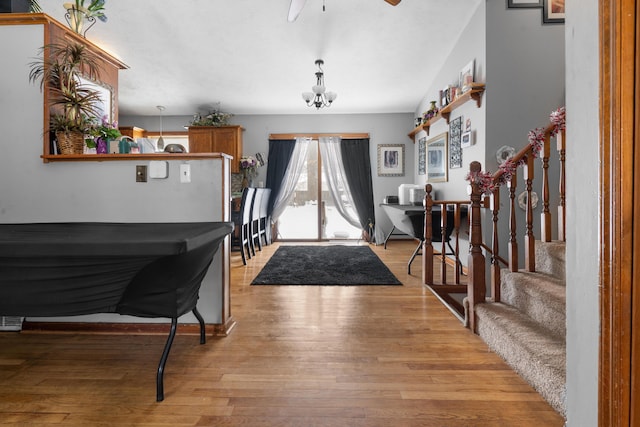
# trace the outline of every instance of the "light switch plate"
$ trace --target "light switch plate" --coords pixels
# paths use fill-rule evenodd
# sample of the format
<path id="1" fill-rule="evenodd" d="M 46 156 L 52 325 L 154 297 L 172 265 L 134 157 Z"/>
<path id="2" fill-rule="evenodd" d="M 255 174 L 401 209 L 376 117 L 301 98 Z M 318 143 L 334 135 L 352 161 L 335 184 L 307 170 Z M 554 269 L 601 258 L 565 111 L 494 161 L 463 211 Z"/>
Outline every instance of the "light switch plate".
<path id="1" fill-rule="evenodd" d="M 191 174 L 190 165 L 188 164 L 181 164 L 180 167 L 180 182 L 183 183 L 190 183 L 191 181 Z"/>
<path id="2" fill-rule="evenodd" d="M 154 179 L 166 179 L 168 176 L 168 161 L 149 161 L 149 178 Z"/>

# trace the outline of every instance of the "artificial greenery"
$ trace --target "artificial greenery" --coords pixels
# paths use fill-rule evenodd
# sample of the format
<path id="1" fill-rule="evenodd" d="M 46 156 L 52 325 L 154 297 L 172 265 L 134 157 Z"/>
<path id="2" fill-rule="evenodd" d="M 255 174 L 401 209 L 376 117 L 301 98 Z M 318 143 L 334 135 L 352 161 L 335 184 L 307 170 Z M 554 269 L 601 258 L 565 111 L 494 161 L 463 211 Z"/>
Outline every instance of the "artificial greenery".
<path id="1" fill-rule="evenodd" d="M 51 131 L 85 131 L 90 123 L 90 118 L 98 115 L 97 105 L 100 101 L 100 93 L 81 84 L 80 76 L 95 81 L 99 79 L 99 66 L 98 57 L 83 45 L 78 43 L 71 42 L 67 43 L 54 43 L 41 48 L 39 59 L 31 63 L 29 77 L 31 82 L 40 81 L 40 90 L 48 89 L 50 106 L 52 111 L 50 126 Z"/>
<path id="2" fill-rule="evenodd" d="M 198 113 L 194 115 L 194 117 L 190 124 L 192 126 L 226 126 L 233 115 L 229 113 L 224 112 L 217 110 L 215 110 L 203 116 Z"/>
<path id="3" fill-rule="evenodd" d="M 104 12 L 105 10 L 105 0 L 92 0 L 88 1 L 82 0 L 75 0 L 72 4 L 75 9 L 80 10 L 84 12 L 87 18 L 94 17 L 101 20 L 103 22 L 107 22 L 107 18 Z"/>

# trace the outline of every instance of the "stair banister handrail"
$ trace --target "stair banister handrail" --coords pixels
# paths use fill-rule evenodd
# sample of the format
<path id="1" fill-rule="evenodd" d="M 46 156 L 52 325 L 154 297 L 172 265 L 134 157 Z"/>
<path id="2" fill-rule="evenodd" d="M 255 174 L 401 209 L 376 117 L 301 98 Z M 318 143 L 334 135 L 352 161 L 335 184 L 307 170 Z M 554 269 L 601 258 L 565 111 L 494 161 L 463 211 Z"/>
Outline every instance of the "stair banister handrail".
<path id="1" fill-rule="evenodd" d="M 516 238 L 515 190 L 517 186 L 517 169 L 522 166 L 526 195 L 524 248 L 525 269 L 531 272 L 535 271 L 535 237 L 533 231 L 533 220 L 532 191 L 534 175 L 534 159 L 540 156 L 542 164 L 542 201 L 541 224 L 541 240 L 547 242 L 551 241 L 551 216 L 549 210 L 549 165 L 551 138 L 555 136 L 557 140 L 557 148 L 560 159 L 560 170 L 559 191 L 560 195 L 558 227 L 559 240 L 565 240 L 564 231 L 567 223 L 564 210 L 565 196 L 565 110 L 563 106 L 550 114 L 551 124 L 544 128 L 538 128 L 529 132 L 529 143 L 511 158 L 502 164 L 497 172 L 493 174 L 481 171 L 481 165 L 475 162 L 470 165 L 470 171 L 467 179 L 471 182 L 472 198 L 484 193 L 489 196 L 493 228 L 491 254 L 491 293 L 493 301 L 499 302 L 501 298 L 500 291 L 501 271 L 498 241 L 498 213 L 500 205 L 500 186 L 505 183 L 508 188 L 510 212 L 509 222 L 508 265 L 510 271 L 518 271 L 518 244 Z M 468 301 L 470 327 L 475 331 L 474 305 L 485 301 L 477 297 L 478 291 L 485 290 L 484 265 L 476 271 L 472 271 L 478 267 L 469 265 L 469 295 L 474 294 Z M 472 234 L 481 234 L 481 228 L 472 222 Z M 483 246 L 471 241 L 470 246 L 474 251 Z"/>
<path id="2" fill-rule="evenodd" d="M 512 271 L 518 271 L 519 267 L 518 262 L 519 250 L 517 238 L 516 201 L 519 167 L 522 166 L 523 180 L 526 196 L 524 234 L 523 238 L 525 269 L 531 272 L 535 271 L 535 236 L 533 230 L 533 220 L 532 191 L 535 172 L 535 158 L 540 156 L 542 165 L 542 184 L 541 241 L 551 241 L 551 215 L 549 209 L 549 161 L 551 149 L 551 138 L 555 137 L 560 161 L 558 220 L 558 239 L 565 241 L 566 218 L 565 210 L 565 108 L 561 107 L 551 113 L 550 118 L 551 124 L 544 128 L 536 128 L 528 133 L 528 144 L 512 157 L 501 164 L 496 173 L 484 172 L 479 162 L 472 162 L 467 177 L 470 198 L 469 209 L 470 236 L 468 262 L 468 280 L 465 310 L 468 314 L 467 321 L 472 330 L 476 332 L 476 323 L 474 306 L 486 301 L 486 261 L 483 250 L 491 256 L 491 296 L 494 301 L 499 302 L 501 298 L 500 292 L 501 270 L 505 265 Z M 431 244 L 432 234 L 432 223 L 431 214 L 434 204 L 441 204 L 446 210 L 446 201 L 434 201 L 431 197 L 432 186 L 427 183 L 425 199 L 425 240 L 423 246 L 423 283 L 443 289 L 447 288 L 443 257 L 442 285 L 433 284 L 434 251 Z M 499 254 L 498 215 L 500 207 L 500 188 L 503 184 L 507 187 L 509 214 L 508 256 L 506 260 Z M 492 212 L 492 241 L 490 247 L 485 243 L 482 234 L 481 207 L 489 208 Z M 442 222 L 446 227 L 446 219 Z"/>

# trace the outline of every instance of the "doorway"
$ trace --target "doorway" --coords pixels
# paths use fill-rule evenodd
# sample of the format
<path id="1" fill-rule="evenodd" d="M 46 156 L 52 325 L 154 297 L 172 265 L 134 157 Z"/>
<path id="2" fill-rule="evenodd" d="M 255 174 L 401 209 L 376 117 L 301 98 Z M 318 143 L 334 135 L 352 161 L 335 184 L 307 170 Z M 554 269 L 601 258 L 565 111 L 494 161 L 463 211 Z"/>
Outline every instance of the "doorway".
<path id="1" fill-rule="evenodd" d="M 360 239 L 362 231 L 348 222 L 339 212 L 334 199 L 330 192 L 326 180 L 326 172 L 322 162 L 318 139 L 313 139 L 310 144 L 304 166 L 295 188 L 294 196 L 278 219 L 278 240 L 301 241 L 353 240 Z M 345 191 L 346 185 L 338 185 L 342 193 Z M 355 216 L 354 206 L 346 206 Z M 340 192 L 341 197 L 345 196 Z"/>

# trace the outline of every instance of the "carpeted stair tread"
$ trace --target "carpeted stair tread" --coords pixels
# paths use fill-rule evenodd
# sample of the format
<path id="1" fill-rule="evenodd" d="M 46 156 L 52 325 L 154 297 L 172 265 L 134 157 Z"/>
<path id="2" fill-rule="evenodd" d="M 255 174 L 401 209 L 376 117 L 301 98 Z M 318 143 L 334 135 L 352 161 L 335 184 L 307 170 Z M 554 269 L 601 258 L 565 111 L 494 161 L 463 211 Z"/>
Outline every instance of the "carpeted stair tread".
<path id="1" fill-rule="evenodd" d="M 505 303 L 518 309 L 559 338 L 564 339 L 566 332 L 566 289 L 564 280 L 557 279 L 546 274 L 521 271 L 514 273 L 503 268 L 501 275 L 501 302 Z"/>
<path id="2" fill-rule="evenodd" d="M 477 305 L 475 309 L 477 320 L 477 332 L 492 350 L 503 358 L 519 375 L 535 388 L 538 392 L 557 411 L 564 416 L 565 412 L 565 383 L 566 379 L 565 362 L 565 342 L 549 332 L 535 321 L 520 312 L 515 308 L 502 303 L 485 303 Z"/>
<path id="3" fill-rule="evenodd" d="M 564 242 L 558 241 L 546 242 L 536 241 L 535 247 L 536 269 L 538 272 L 547 274 L 563 280 L 565 279 L 565 263 L 566 245 Z"/>

